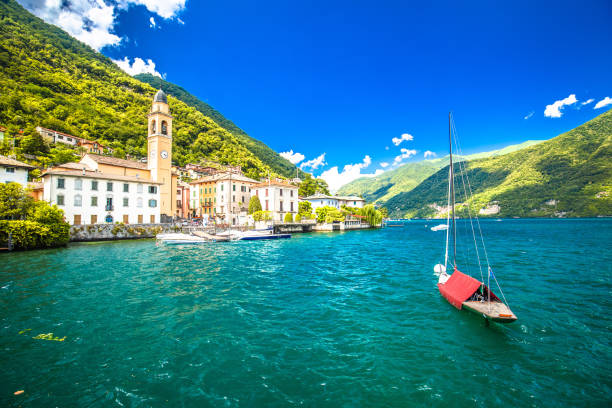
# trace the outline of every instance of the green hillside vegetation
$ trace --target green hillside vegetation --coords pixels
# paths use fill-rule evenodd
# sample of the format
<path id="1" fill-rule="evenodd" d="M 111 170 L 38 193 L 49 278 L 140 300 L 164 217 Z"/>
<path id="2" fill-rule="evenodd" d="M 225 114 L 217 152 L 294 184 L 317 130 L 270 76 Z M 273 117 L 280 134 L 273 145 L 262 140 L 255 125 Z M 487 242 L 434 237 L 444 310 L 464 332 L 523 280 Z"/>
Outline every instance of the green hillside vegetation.
<path id="1" fill-rule="evenodd" d="M 448 156 L 445 157 L 417 162 L 407 163 L 393 170 L 388 171 L 376 177 L 360 178 L 340 188 L 338 195 L 357 195 L 361 196 L 368 202 L 383 203 L 395 196 L 399 194 L 410 191 L 426 179 L 448 164 Z M 454 157 L 455 160 L 473 160 L 485 157 L 491 157 L 501 155 L 522 149 L 543 142 L 538 140 L 531 140 L 519 144 L 513 145 L 497 150 L 472 154 L 461 157 Z"/>
<path id="2" fill-rule="evenodd" d="M 0 80 L 0 124 L 8 128 L 8 134 L 15 135 L 19 129 L 43 126 L 86 138 L 100 141 L 115 149 L 117 155 L 146 156 L 146 116 L 156 89 L 124 73 L 111 60 L 70 36 L 61 29 L 45 23 L 25 10 L 13 0 L 2 0 L 0 4 Z M 168 101 L 175 120 L 173 135 L 173 161 L 180 165 L 206 158 L 226 164 L 240 165 L 248 176 L 255 178 L 271 173 L 285 176 L 293 176 L 296 169 L 283 159 L 266 151 L 255 141 L 246 142 L 245 136 L 238 136 L 195 108 L 171 96 Z M 249 150 L 254 144 L 258 149 Z"/>
<path id="3" fill-rule="evenodd" d="M 262 142 L 253 138 L 248 135 L 241 129 L 208 104 L 202 101 L 181 87 L 150 74 L 140 74 L 133 77 L 152 86 L 157 89 L 161 88 L 168 94 L 193 107 L 206 116 L 214 120 L 217 124 L 230 132 L 250 151 L 271 167 L 272 170 L 288 177 L 294 177 L 296 174 L 296 167 Z M 298 169 L 300 178 L 304 176 L 302 171 Z"/>
<path id="4" fill-rule="evenodd" d="M 612 109 L 594 119 L 570 131 L 545 142 L 505 155 L 466 162 L 466 169 L 474 195 L 471 200 L 466 200 L 460 178 L 456 178 L 459 207 L 458 213 L 465 216 L 468 204 L 473 213 L 489 206 L 500 205 L 500 213 L 493 216 L 509 217 L 564 216 L 569 217 L 612 216 Z M 435 210 L 434 205 L 445 207 L 447 202 L 448 170 L 447 166 L 428 178 L 411 191 L 396 195 L 385 203 L 392 216 L 421 217 L 443 216 L 443 211 Z M 455 165 L 455 171 L 459 174 L 462 162 Z"/>

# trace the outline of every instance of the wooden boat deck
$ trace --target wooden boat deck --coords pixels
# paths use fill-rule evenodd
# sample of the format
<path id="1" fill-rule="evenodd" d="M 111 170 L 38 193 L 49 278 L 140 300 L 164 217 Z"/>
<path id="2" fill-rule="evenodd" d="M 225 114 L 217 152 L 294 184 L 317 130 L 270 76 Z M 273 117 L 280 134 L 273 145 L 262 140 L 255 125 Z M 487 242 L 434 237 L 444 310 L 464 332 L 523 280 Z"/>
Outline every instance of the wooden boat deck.
<path id="1" fill-rule="evenodd" d="M 517 318 L 507 305 L 501 302 L 492 302 L 466 301 L 461 305 L 470 311 L 481 314 L 490 319 L 497 322 L 508 323 L 517 320 Z"/>

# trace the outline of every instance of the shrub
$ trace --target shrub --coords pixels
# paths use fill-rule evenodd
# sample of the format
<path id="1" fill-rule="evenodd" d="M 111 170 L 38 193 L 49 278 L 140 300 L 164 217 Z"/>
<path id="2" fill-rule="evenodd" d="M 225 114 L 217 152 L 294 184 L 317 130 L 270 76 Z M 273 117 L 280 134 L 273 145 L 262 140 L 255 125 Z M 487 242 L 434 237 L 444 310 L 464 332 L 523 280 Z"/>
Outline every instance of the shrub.
<path id="1" fill-rule="evenodd" d="M 292 223 L 293 221 L 293 217 L 291 213 L 287 213 L 284 218 L 284 222 L 287 223 Z"/>
<path id="2" fill-rule="evenodd" d="M 296 214 L 295 218 L 295 222 L 297 223 L 301 222 L 301 218 L 302 218 L 300 214 L 298 214 L 300 213 Z"/>
<path id="3" fill-rule="evenodd" d="M 267 211 L 257 211 L 252 214 L 254 221 L 268 221 L 272 220 L 272 217 L 271 212 Z"/>
<path id="4" fill-rule="evenodd" d="M 258 197 L 259 196 L 252 196 L 249 202 L 248 213 L 248 214 L 252 214 L 259 211 L 262 211 L 262 208 L 261 203 Z"/>

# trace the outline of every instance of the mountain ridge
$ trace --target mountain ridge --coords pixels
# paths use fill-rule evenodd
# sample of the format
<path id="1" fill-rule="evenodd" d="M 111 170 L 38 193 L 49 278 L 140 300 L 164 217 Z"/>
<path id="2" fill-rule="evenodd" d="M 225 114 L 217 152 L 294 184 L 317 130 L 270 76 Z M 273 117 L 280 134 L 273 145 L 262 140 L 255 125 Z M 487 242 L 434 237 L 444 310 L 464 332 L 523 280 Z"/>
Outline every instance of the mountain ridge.
<path id="1" fill-rule="evenodd" d="M 40 126 L 72 134 L 83 138 L 99 140 L 113 148 L 117 155 L 146 156 L 146 116 L 156 89 L 126 74 L 108 58 L 72 37 L 58 27 L 46 23 L 26 10 L 13 0 L 1 0 L 0 5 L 0 85 L 0 123 L 9 129 L 9 133 L 18 134 L 19 129 Z M 249 177 L 259 178 L 271 172 L 286 177 L 293 177 L 297 168 L 277 154 L 263 148 L 249 150 L 259 141 L 249 140 L 221 126 L 212 118 L 176 98 L 169 96 L 170 108 L 175 119 L 173 135 L 173 161 L 180 165 L 205 159 L 217 161 L 223 164 L 240 165 Z"/>

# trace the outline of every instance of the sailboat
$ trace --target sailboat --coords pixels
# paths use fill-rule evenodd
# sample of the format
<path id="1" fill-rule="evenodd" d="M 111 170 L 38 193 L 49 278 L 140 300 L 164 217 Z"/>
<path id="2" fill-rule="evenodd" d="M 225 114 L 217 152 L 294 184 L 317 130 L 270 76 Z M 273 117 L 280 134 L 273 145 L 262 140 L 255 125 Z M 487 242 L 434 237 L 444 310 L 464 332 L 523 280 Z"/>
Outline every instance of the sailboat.
<path id="1" fill-rule="evenodd" d="M 511 311 L 489 263 L 478 216 L 472 217 L 469 205 L 467 210 L 479 268 L 481 276 L 481 281 L 460 271 L 457 264 L 457 234 L 455 208 L 455 193 L 453 159 L 453 135 L 452 116 L 449 112 L 449 137 L 450 157 L 448 193 L 448 204 L 445 253 L 444 264 L 438 264 L 434 266 L 435 273 L 439 275 L 438 288 L 442 296 L 452 305 L 460 310 L 465 309 L 483 316 L 488 321 L 493 321 L 501 323 L 510 323 L 517 320 L 516 315 Z M 461 182 L 467 199 L 472 197 L 470 184 L 465 171 L 465 162 L 459 162 Z M 451 230 L 452 232 L 452 246 L 453 250 L 452 273 L 446 273 L 449 259 L 449 243 Z M 495 281 L 502 299 L 497 296 L 490 288 L 491 278 Z M 485 284 L 483 270 L 486 263 L 487 284 Z M 476 236 L 478 231 L 480 235 L 480 247 Z M 481 257 L 481 251 L 484 256 L 484 261 Z M 459 150 L 458 142 L 456 143 Z"/>

